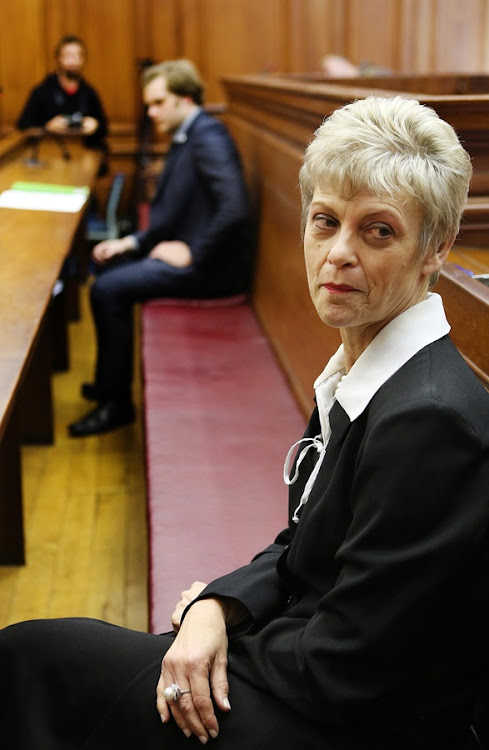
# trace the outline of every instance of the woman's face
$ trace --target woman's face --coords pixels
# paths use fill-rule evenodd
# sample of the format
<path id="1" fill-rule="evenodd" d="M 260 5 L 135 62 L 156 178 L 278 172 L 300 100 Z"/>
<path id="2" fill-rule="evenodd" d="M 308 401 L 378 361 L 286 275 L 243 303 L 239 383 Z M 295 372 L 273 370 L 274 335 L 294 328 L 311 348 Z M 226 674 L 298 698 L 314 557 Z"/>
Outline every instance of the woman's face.
<path id="1" fill-rule="evenodd" d="M 310 294 L 321 320 L 331 326 L 349 330 L 349 334 L 358 334 L 365 347 L 386 324 L 402 312 L 426 297 L 429 274 L 439 269 L 444 259 L 440 252 L 423 260 L 417 257 L 422 223 L 422 210 L 412 202 L 403 203 L 388 197 L 382 198 L 363 191 L 348 201 L 331 190 L 316 189 L 310 206 L 304 240 L 305 257 Z"/>

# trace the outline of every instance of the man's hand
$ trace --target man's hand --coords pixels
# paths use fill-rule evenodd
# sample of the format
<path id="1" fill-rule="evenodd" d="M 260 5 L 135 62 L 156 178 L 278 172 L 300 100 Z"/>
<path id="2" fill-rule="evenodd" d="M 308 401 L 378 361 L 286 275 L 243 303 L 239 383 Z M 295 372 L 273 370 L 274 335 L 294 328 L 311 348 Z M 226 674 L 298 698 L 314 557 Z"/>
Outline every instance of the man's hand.
<path id="1" fill-rule="evenodd" d="M 173 266 L 182 268 L 190 266 L 192 263 L 192 257 L 190 248 L 186 243 L 179 241 L 165 241 L 156 245 L 149 254 L 149 257 L 156 258 L 165 262 Z"/>
<path id="2" fill-rule="evenodd" d="M 174 632 L 178 632 L 180 628 L 181 618 L 186 607 L 196 598 L 197 598 L 207 585 L 207 584 L 198 581 L 191 584 L 190 589 L 186 590 L 181 593 L 181 599 L 177 604 L 171 618 L 172 625 Z"/>
<path id="3" fill-rule="evenodd" d="M 46 131 L 56 134 L 67 134 L 69 131 L 69 129 L 66 122 L 66 118 L 62 115 L 56 115 L 56 116 L 47 122 L 46 121 L 45 127 Z"/>
<path id="4" fill-rule="evenodd" d="M 85 116 L 82 121 L 81 128 L 83 135 L 90 135 L 94 133 L 98 128 L 99 124 L 97 120 L 90 116 Z"/>
<path id="5" fill-rule="evenodd" d="M 129 234 L 127 237 L 105 240 L 95 245 L 92 251 L 92 257 L 97 263 L 101 264 L 105 263 L 115 256 L 129 251 L 134 249 L 134 240 Z"/>
<path id="6" fill-rule="evenodd" d="M 157 688 L 157 709 L 163 723 L 167 722 L 171 715 L 187 737 L 194 733 L 204 745 L 210 737 L 215 738 L 220 731 L 210 694 L 221 711 L 229 711 L 231 707 L 228 699 L 227 660 L 228 643 L 224 608 L 218 600 L 210 598 L 195 603 L 189 610 L 180 628 L 178 635 L 163 660 L 160 677 Z M 178 702 L 171 700 L 167 702 L 164 695 L 164 688 L 176 683 L 182 690 L 190 689 L 189 693 L 183 694 Z"/>

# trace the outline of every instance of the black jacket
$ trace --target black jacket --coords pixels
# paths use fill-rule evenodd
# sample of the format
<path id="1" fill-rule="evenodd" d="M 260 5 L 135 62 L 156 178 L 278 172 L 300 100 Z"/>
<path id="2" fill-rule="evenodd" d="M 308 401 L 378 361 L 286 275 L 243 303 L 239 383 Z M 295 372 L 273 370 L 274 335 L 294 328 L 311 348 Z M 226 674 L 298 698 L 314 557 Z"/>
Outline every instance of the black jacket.
<path id="1" fill-rule="evenodd" d="M 61 87 L 57 74 L 51 73 L 43 81 L 32 89 L 22 112 L 17 121 L 16 126 L 21 130 L 25 130 L 31 127 L 43 127 L 49 120 L 58 115 L 71 115 L 76 112 L 80 112 L 84 116 L 94 117 L 100 124 L 96 132 L 84 138 L 85 146 L 96 148 L 105 148 L 105 140 L 107 133 L 107 121 L 100 98 L 95 89 L 82 78 L 77 92 L 71 96 Z"/>
<path id="2" fill-rule="evenodd" d="M 291 522 L 272 545 L 245 567 L 213 582 L 202 595 L 234 596 L 248 608 L 250 620 L 231 637 L 229 669 L 248 682 L 278 698 L 291 712 L 324 726 L 324 739 L 338 734 L 342 742 L 326 744 L 328 748 L 342 747 L 351 732 L 358 733 L 364 744 L 352 742 L 351 747 L 442 748 L 462 747 L 460 738 L 470 718 L 477 684 L 487 666 L 489 614 L 489 397 L 446 336 L 421 350 L 381 387 L 362 415 L 352 422 L 338 402 L 330 412 L 332 434 L 323 463 L 298 525 Z M 290 518 L 296 508 L 316 452 L 310 450 L 290 491 Z M 316 410 L 305 435 L 313 436 L 321 432 Z"/>

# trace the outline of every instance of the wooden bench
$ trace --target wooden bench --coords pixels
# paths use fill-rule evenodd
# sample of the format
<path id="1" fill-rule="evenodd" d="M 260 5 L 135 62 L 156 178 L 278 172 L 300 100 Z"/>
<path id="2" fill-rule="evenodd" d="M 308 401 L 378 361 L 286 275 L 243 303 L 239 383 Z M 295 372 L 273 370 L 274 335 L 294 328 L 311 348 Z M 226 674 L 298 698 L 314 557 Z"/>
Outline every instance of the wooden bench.
<path id="1" fill-rule="evenodd" d="M 288 447 L 302 436 L 305 420 L 247 300 L 238 297 L 212 301 L 157 301 L 143 304 L 141 312 L 141 334 L 146 452 L 149 549 L 149 624 L 151 632 L 162 632 L 170 629 L 170 616 L 181 592 L 195 580 L 207 581 L 248 562 L 254 554 L 270 543 L 287 522 L 287 492 L 281 474 Z"/>
<path id="2" fill-rule="evenodd" d="M 486 387 L 489 388 L 489 288 L 469 275 L 452 263 L 447 263 L 443 268 L 436 290 L 442 297 L 448 320 L 451 326 L 451 338 L 464 358 Z"/>
<path id="3" fill-rule="evenodd" d="M 144 304 L 141 313 L 149 544 L 149 599 L 151 632 L 161 632 L 169 628 L 169 617 L 181 591 L 196 579 L 206 581 L 247 562 L 253 554 L 269 542 L 286 521 L 286 491 L 282 478 L 282 467 L 287 449 L 301 436 L 305 423 L 304 410 L 300 410 L 250 306 L 242 297 L 217 301 L 188 301 L 164 300 Z M 489 311 L 489 289 L 449 262 L 445 267 L 436 290 L 442 294 L 452 328 L 452 338 L 469 364 L 489 387 L 489 344 L 487 322 Z M 312 327 L 303 331 L 308 348 L 322 347 Z"/>

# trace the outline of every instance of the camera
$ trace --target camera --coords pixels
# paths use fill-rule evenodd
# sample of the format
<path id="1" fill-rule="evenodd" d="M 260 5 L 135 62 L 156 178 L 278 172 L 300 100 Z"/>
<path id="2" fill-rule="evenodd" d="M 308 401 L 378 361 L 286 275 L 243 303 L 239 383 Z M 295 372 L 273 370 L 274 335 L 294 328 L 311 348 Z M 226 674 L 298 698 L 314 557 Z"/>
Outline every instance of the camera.
<path id="1" fill-rule="evenodd" d="M 78 111 L 66 116 L 65 117 L 67 127 L 71 129 L 79 128 L 82 126 L 83 116 L 81 112 Z"/>

